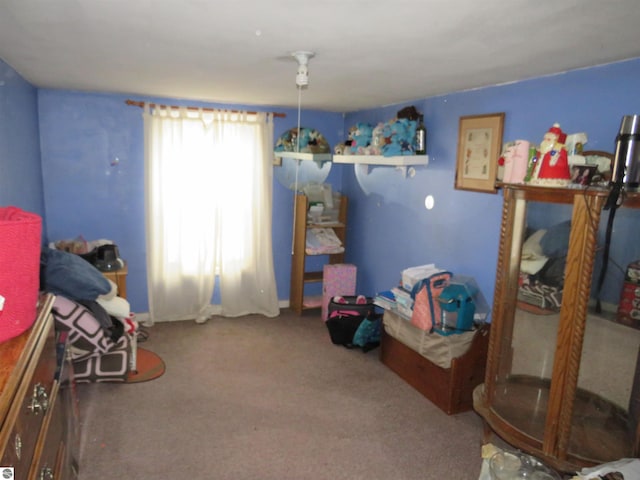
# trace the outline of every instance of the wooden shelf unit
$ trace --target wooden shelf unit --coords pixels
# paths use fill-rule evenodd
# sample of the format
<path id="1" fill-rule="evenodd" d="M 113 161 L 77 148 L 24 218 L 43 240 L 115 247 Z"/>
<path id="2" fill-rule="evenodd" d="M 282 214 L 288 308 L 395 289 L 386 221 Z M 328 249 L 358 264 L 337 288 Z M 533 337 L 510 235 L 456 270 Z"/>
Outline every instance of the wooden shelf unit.
<path id="1" fill-rule="evenodd" d="M 303 310 L 320 308 L 321 304 L 318 298 L 305 295 L 305 285 L 313 283 L 321 283 L 323 279 L 323 270 L 313 270 L 307 271 L 307 265 L 306 238 L 308 228 L 332 228 L 346 249 L 346 233 L 348 202 L 348 197 L 341 195 L 337 223 L 323 224 L 310 223 L 307 218 L 307 214 L 309 205 L 307 196 L 303 194 L 296 194 L 295 201 L 295 210 L 293 244 L 293 250 L 291 262 L 290 308 L 296 313 L 301 314 Z M 330 264 L 344 263 L 344 252 L 326 255 Z"/>

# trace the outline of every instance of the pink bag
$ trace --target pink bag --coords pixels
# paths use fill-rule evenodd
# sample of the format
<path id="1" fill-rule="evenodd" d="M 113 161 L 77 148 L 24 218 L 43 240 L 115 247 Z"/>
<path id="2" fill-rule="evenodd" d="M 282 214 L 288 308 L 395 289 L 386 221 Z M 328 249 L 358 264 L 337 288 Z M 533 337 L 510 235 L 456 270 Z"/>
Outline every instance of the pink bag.
<path id="1" fill-rule="evenodd" d="M 430 332 L 436 326 L 440 323 L 441 315 L 441 308 L 438 299 L 439 295 L 449 283 L 452 273 L 447 271 L 442 271 L 421 280 L 413 286 L 412 294 L 414 301 L 411 323 L 422 330 Z"/>
<path id="2" fill-rule="evenodd" d="M 37 307 L 39 292 L 40 263 L 42 221 L 41 216 L 24 211 L 16 207 L 0 207 L 0 343 L 24 333 L 34 323 L 37 315 Z"/>

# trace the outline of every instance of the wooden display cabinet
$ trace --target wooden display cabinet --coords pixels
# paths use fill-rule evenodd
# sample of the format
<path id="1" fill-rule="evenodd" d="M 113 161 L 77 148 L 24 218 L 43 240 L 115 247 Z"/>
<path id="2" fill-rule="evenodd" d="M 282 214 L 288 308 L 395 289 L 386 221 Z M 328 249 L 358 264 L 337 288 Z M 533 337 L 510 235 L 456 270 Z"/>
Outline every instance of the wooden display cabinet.
<path id="1" fill-rule="evenodd" d="M 313 224 L 308 221 L 307 214 L 309 205 L 307 196 L 303 194 L 297 194 L 295 198 L 295 204 L 293 247 L 291 262 L 290 308 L 297 314 L 301 314 L 303 310 L 321 307 L 321 298 L 308 296 L 305 292 L 305 286 L 314 283 L 323 283 L 323 271 L 317 269 L 308 269 L 307 261 L 306 244 L 307 229 L 316 227 L 321 228 L 332 228 L 346 249 L 346 230 L 348 203 L 348 198 L 343 195 L 339 197 L 340 201 L 337 222 L 331 223 Z M 335 254 L 326 255 L 330 264 L 344 263 L 344 252 Z"/>
<path id="2" fill-rule="evenodd" d="M 626 457 L 637 457 L 640 453 L 640 430 L 638 426 L 638 412 L 633 412 L 640 396 L 637 367 L 640 330 L 602 318 L 588 311 L 601 213 L 609 195 L 609 190 L 530 187 L 519 185 L 502 185 L 504 193 L 501 234 L 497 267 L 493 313 L 485 380 L 474 392 L 474 407 L 485 421 L 487 437 L 493 431 L 511 445 L 536 456 L 555 469 L 568 472 Z M 532 202 L 542 202 L 547 210 L 551 204 L 565 204 L 572 215 L 560 313 L 535 318 L 518 307 L 517 297 L 519 285 L 521 252 L 527 226 L 527 207 Z M 640 194 L 629 194 L 622 207 L 640 208 Z M 627 367 L 627 375 L 619 375 L 617 364 Z M 622 395 L 614 399 L 612 392 L 621 385 Z M 523 351 L 528 348 L 532 356 L 523 360 Z"/>

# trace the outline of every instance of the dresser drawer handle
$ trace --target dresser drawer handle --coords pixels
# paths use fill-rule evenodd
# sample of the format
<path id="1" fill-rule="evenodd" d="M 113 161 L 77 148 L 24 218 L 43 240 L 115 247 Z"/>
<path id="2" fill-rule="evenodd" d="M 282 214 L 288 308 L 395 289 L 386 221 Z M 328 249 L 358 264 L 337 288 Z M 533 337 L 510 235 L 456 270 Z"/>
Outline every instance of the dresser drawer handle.
<path id="1" fill-rule="evenodd" d="M 48 394 L 45 387 L 44 386 L 40 384 L 36 384 L 37 390 L 37 395 L 40 400 L 44 413 L 48 410 L 49 406 L 49 401 Z"/>
<path id="2" fill-rule="evenodd" d="M 28 411 L 32 413 L 37 416 L 42 412 L 42 413 L 46 412 L 49 406 L 49 402 L 48 395 L 46 391 L 45 387 L 39 383 L 34 386 L 33 393 L 29 403 L 27 406 Z"/>
<path id="3" fill-rule="evenodd" d="M 16 457 L 19 461 L 21 459 L 22 447 L 22 441 L 21 437 L 19 433 L 16 433 L 14 439 L 14 449 L 16 456 Z"/>
<path id="4" fill-rule="evenodd" d="M 54 480 L 54 476 L 53 469 L 49 467 L 43 467 L 40 472 L 40 476 L 39 479 L 42 480 Z"/>

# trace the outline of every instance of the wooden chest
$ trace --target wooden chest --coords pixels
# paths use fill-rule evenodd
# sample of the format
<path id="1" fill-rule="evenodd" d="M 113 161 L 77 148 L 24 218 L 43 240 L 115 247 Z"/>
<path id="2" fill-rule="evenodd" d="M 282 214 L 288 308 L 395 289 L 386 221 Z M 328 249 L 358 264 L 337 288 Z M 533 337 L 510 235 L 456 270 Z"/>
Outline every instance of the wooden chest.
<path id="1" fill-rule="evenodd" d="M 380 358 L 383 363 L 442 410 L 449 415 L 473 409 L 472 393 L 475 387 L 484 381 L 485 367 L 489 336 L 489 326 L 485 325 L 477 331 L 467 352 L 460 356 L 452 359 L 450 368 L 443 368 L 430 361 L 387 333 L 383 329 L 380 353 Z"/>

